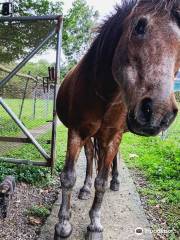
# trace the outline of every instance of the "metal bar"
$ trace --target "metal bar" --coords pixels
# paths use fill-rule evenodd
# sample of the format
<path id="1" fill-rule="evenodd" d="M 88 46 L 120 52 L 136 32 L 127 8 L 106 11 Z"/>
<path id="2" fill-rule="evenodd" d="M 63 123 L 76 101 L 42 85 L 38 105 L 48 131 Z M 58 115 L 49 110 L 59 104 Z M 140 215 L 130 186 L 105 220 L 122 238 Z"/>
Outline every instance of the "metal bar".
<path id="1" fill-rule="evenodd" d="M 19 115 L 19 119 L 21 119 L 23 109 L 24 105 L 24 103 L 26 95 L 28 85 L 29 81 L 29 77 L 26 81 L 25 87 L 23 95 L 23 97 L 20 109 Z M 30 76 L 30 73 L 29 74 Z"/>
<path id="2" fill-rule="evenodd" d="M 13 142 L 18 143 L 32 143 L 30 139 L 26 138 L 14 137 L 4 137 L 0 136 L 0 141 L 3 142 L 11 142 L 15 143 Z"/>
<path id="3" fill-rule="evenodd" d="M 0 103 L 4 109 L 15 122 L 20 128 L 23 132 L 31 141 L 37 149 L 46 160 L 49 160 L 50 158 L 49 156 L 41 146 L 36 140 L 33 136 L 23 124 L 18 118 L 15 114 L 3 100 L 4 99 L 0 98 Z"/>
<path id="4" fill-rule="evenodd" d="M 62 15 L 46 15 L 44 16 L 27 16 L 11 17 L 0 17 L 0 22 L 9 22 L 24 21 L 36 21 L 41 20 L 39 21 L 43 20 L 41 21 L 48 20 L 59 20 L 57 19 L 62 18 Z"/>
<path id="5" fill-rule="evenodd" d="M 41 166 L 48 167 L 48 163 L 46 162 L 38 162 L 31 160 L 20 159 L 8 158 L 4 157 L 0 157 L 0 162 L 6 162 L 16 164 L 21 164 L 33 166 Z"/>
<path id="6" fill-rule="evenodd" d="M 33 121 L 35 119 L 36 115 L 36 109 L 37 95 L 37 88 L 35 88 L 35 91 L 34 95 L 35 93 L 33 104 Z"/>
<path id="7" fill-rule="evenodd" d="M 36 79 L 36 81 L 34 90 L 33 95 L 33 100 L 32 113 L 33 114 L 32 117 L 34 120 L 35 116 L 35 109 L 36 99 L 36 95 L 38 80 L 37 76 Z"/>
<path id="8" fill-rule="evenodd" d="M 33 142 L 28 138 L 16 137 L 4 137 L 0 136 L 0 142 L 4 142 L 19 143 L 28 143 L 28 144 Z M 43 143 L 50 144 L 51 144 L 51 140 L 50 139 L 48 140 L 44 140 Z"/>
<path id="9" fill-rule="evenodd" d="M 56 135 L 57 121 L 56 106 L 57 88 L 57 83 L 58 79 L 60 76 L 60 64 L 61 54 L 62 36 L 62 19 L 59 19 L 58 25 L 57 28 L 57 41 L 56 58 L 55 75 L 54 93 L 53 106 L 53 116 L 52 129 L 52 133 L 51 156 L 51 160 L 50 164 L 51 168 L 51 171 L 53 171 L 54 163 L 56 156 Z"/>
<path id="10" fill-rule="evenodd" d="M 38 53 L 41 48 L 56 34 L 57 29 L 56 28 L 50 33 L 49 33 L 47 37 L 33 50 L 22 60 L 23 61 L 19 63 L 10 74 L 5 77 L 0 83 L 0 88 L 2 87 L 15 75 L 36 53 Z"/>

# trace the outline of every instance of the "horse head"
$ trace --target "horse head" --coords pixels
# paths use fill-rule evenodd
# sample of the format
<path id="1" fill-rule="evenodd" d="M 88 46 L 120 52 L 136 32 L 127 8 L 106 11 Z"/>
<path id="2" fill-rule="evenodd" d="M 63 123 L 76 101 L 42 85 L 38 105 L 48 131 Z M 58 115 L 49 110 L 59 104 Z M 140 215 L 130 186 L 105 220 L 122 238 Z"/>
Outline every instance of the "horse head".
<path id="1" fill-rule="evenodd" d="M 128 109 L 127 122 L 129 130 L 137 134 L 146 136 L 157 135 L 159 132 L 168 128 L 175 118 L 177 114 L 178 110 L 173 90 L 175 76 L 180 66 L 180 4 L 179 0 L 150 0 L 152 1 L 139 0 L 123 23 L 123 30 L 114 54 L 112 66 L 113 77 L 119 86 Z"/>

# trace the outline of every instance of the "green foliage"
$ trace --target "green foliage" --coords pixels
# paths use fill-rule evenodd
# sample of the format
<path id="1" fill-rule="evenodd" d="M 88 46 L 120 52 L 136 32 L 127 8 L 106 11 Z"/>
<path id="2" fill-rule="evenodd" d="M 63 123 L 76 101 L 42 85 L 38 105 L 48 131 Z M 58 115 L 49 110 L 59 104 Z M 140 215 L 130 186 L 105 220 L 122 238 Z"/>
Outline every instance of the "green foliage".
<path id="1" fill-rule="evenodd" d="M 0 23 L 0 56 L 1 62 L 8 63 L 13 62 L 23 57 L 41 41 L 45 38 L 54 25 L 55 24 L 45 21 L 39 22 L 34 22 L 14 24 L 6 24 Z M 74 64 L 79 58 L 89 44 L 91 35 L 91 29 L 97 19 L 98 13 L 88 6 L 85 0 L 75 0 L 72 7 L 64 17 L 63 36 L 63 46 L 64 52 L 67 57 L 68 61 Z M 22 16 L 33 15 L 50 15 L 54 14 L 58 15 L 62 14 L 63 1 L 59 1 L 41 0 L 38 1 L 34 0 L 15 0 L 15 9 L 16 15 Z M 54 42 L 45 48 L 51 47 L 55 47 Z M 8 42 L 8 48 L 6 47 Z"/>
<path id="2" fill-rule="evenodd" d="M 73 61 L 67 61 L 69 62 L 61 66 L 61 71 L 60 78 L 61 76 L 61 80 L 62 82 L 64 78 L 69 71 L 75 66 L 75 62 Z"/>
<path id="3" fill-rule="evenodd" d="M 57 140 L 56 144 L 57 148 L 57 158 L 55 166 L 55 170 L 57 174 L 58 173 L 61 171 L 64 164 L 65 159 L 66 155 L 67 145 L 67 129 L 62 125 L 58 127 L 57 132 Z"/>
<path id="4" fill-rule="evenodd" d="M 47 77 L 48 75 L 48 67 L 52 66 L 47 62 L 49 61 L 44 60 L 40 60 L 36 63 L 30 62 L 26 64 L 24 68 L 23 67 L 22 72 L 26 74 L 29 73 L 31 73 L 29 74 L 35 77 L 37 76 L 40 77 Z M 18 81 L 20 85 L 20 78 Z M 24 81 L 24 79 L 21 80 Z"/>
<path id="5" fill-rule="evenodd" d="M 11 164 L 5 163 L 0 162 L 0 181 L 1 181 L 8 175 L 13 175 L 16 179 L 16 181 L 21 182 L 23 182 L 38 185 L 46 185 L 50 184 L 52 180 L 51 178 L 49 169 L 41 167 L 41 168 L 31 166 L 19 165 L 19 166 Z"/>
<path id="6" fill-rule="evenodd" d="M 64 1 L 58 0 L 51 1 L 47 0 L 37 0 L 39 1 L 33 0 L 14 0 L 15 9 L 15 13 L 19 15 L 19 16 L 38 15 L 48 15 L 57 14 L 62 12 L 63 2 Z"/>
<path id="7" fill-rule="evenodd" d="M 162 218 L 167 220 L 168 225 L 170 229 L 174 229 L 175 234 L 177 235 L 179 230 L 178 222 L 180 222 L 179 216 L 180 200 L 180 139 L 178 136 L 180 117 L 179 115 L 175 125 L 170 128 L 169 132 L 174 132 L 174 134 L 170 134 L 164 141 L 159 137 L 151 138 L 153 137 L 148 138 L 144 137 L 136 136 L 130 133 L 125 134 L 121 146 L 121 150 L 123 157 L 130 168 L 137 170 L 140 170 L 147 180 L 149 186 L 142 188 L 138 189 L 143 196 L 148 196 L 148 201 L 147 203 L 151 206 L 160 205 L 164 210 L 162 214 Z M 133 154 L 136 157 L 132 157 Z"/>
<path id="8" fill-rule="evenodd" d="M 0 23 L 0 37 L 1 35 L 0 44 L 0 56 L 1 62 L 8 63 L 13 61 L 18 60 L 23 57 L 31 50 L 36 46 L 37 46 L 39 42 L 47 36 L 50 30 L 54 24 L 46 21 L 41 21 L 35 22 L 12 24 Z M 12 2 L 14 2 L 15 6 L 15 15 L 18 16 L 42 15 L 58 14 L 62 13 L 63 1 L 55 1 L 41 0 L 37 1 L 33 0 L 16 0 Z M 6 47 L 8 43 L 8 48 Z"/>
<path id="9" fill-rule="evenodd" d="M 47 218 L 49 216 L 50 212 L 48 208 L 44 206 L 33 205 L 33 206 L 27 209 L 25 213 L 26 215 L 40 218 L 43 220 Z"/>
<path id="10" fill-rule="evenodd" d="M 52 176 L 51 176 L 49 168 L 43 167 L 38 167 L 29 165 L 17 165 L 6 163 L 0 162 L 0 180 L 1 182 L 3 178 L 8 175 L 13 175 L 16 179 L 17 182 L 23 182 L 32 184 L 37 185 L 46 185 L 51 184 L 52 180 Z M 14 148 L 10 148 L 9 150 L 4 152 L 3 155 L 5 157 L 11 158 L 11 157 L 19 159 L 24 159 L 38 161 L 42 160 L 42 158 L 40 154 L 35 147 L 31 144 L 22 144 L 24 145 L 17 146 Z M 52 133 L 47 133 L 41 136 L 40 136 L 38 140 L 46 151 L 48 152 L 51 145 L 45 144 L 45 140 L 49 139 L 51 134 Z"/>
<path id="11" fill-rule="evenodd" d="M 42 186 L 46 186 L 52 183 L 53 179 L 53 175 L 52 177 L 49 168 L 41 167 L 37 167 L 22 165 L 17 165 L 0 162 L 0 181 L 2 181 L 6 175 L 13 175 L 16 179 L 16 181 L 21 182 L 26 182 L 26 183 L 38 185 Z M 67 129 L 61 125 L 62 126 L 58 126 L 57 133 L 57 161 L 56 161 L 54 174 L 58 174 L 62 168 L 63 166 L 66 152 L 67 136 Z M 39 153 L 36 149 L 35 147 L 30 144 L 24 144 L 24 145 L 14 149 L 12 149 L 7 153 L 3 155 L 7 157 L 13 157 L 11 156 L 21 159 L 31 159 L 35 161 L 39 160 L 41 157 Z M 47 133 L 42 136 L 37 140 L 42 143 L 43 148 L 47 151 L 48 151 L 50 146 L 47 144 L 43 144 L 43 140 L 49 138 L 51 133 Z"/>
<path id="12" fill-rule="evenodd" d="M 76 63 L 85 51 L 86 51 L 87 47 L 90 43 L 91 36 L 92 32 L 92 27 L 97 20 L 98 16 L 98 12 L 93 10 L 93 8 L 90 8 L 87 4 L 85 0 L 75 0 L 72 7 L 69 11 L 65 17 L 64 23 L 63 42 L 63 49 L 70 63 Z"/>

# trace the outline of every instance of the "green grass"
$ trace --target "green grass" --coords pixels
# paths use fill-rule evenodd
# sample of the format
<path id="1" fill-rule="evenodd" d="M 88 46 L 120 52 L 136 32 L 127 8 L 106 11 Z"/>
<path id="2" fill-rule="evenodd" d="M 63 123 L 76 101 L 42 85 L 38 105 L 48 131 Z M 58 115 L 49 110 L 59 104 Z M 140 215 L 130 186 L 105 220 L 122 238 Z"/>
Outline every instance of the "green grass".
<path id="1" fill-rule="evenodd" d="M 152 138 L 153 137 L 148 138 L 144 137 L 136 136 L 130 133 L 125 134 L 121 146 L 121 150 L 123 157 L 127 163 L 128 167 L 142 172 L 148 182 L 148 186 L 139 190 L 142 195 L 148 196 L 148 200 L 147 204 L 154 206 L 159 204 L 163 210 L 161 214 L 163 219 L 166 219 L 169 229 L 173 229 L 175 234 L 178 235 L 180 227 L 180 131 L 180 114 L 175 123 L 168 131 L 168 136 L 163 141 L 160 136 Z M 168 239 L 173 239 L 170 235 Z"/>
<path id="2" fill-rule="evenodd" d="M 0 182 L 6 175 L 11 175 L 15 176 L 17 181 L 21 181 L 32 184 L 44 186 L 50 184 L 53 180 L 53 179 L 48 168 L 42 167 L 37 167 L 21 165 L 17 165 L 0 162 Z M 61 169 L 63 165 L 65 156 L 66 148 L 67 131 L 66 128 L 61 125 L 62 126 L 58 126 L 57 133 L 57 145 L 56 143 L 57 151 L 57 158 L 55 168 L 55 174 L 57 174 Z M 35 161 L 40 159 L 41 157 L 39 153 L 33 145 L 29 144 L 25 144 L 20 147 L 13 149 L 8 153 L 4 156 L 9 157 L 13 157 L 11 156 L 21 159 L 30 159 Z M 38 139 L 40 142 L 49 137 L 51 133 L 47 133 L 42 136 Z M 47 151 L 49 150 L 50 146 L 51 145 L 46 144 L 42 144 L 43 148 Z"/>
<path id="3" fill-rule="evenodd" d="M 160 205 L 162 210 L 161 212 L 162 218 L 166 220 L 170 230 L 173 229 L 173 234 L 177 235 L 180 228 L 180 173 L 180 114 L 174 125 L 168 131 L 167 137 L 163 141 L 160 136 L 153 138 L 147 138 L 138 136 L 128 133 L 124 135 L 121 147 L 121 151 L 126 162 L 129 168 L 140 171 L 145 177 L 147 181 L 147 187 L 139 189 L 139 193 L 148 197 L 147 204 L 151 206 Z M 41 186 L 51 184 L 53 178 L 51 177 L 49 169 L 41 167 L 36 167 L 20 165 L 16 165 L 4 163 L 0 163 L 0 182 L 6 175 L 14 175 L 17 181 L 21 181 Z M 55 175 L 62 169 L 65 157 L 67 137 L 67 130 L 62 125 L 58 127 L 57 138 L 57 160 L 55 168 Z M 27 159 L 31 159 L 35 161 L 40 158 L 38 151 L 30 143 L 9 152 L 6 156 Z M 29 121 L 29 116 L 26 120 L 26 116 L 32 115 L 32 100 L 26 100 L 26 107 L 23 114 L 23 122 L 30 128 L 42 125 L 42 116 L 37 117 L 34 121 Z M 0 115 L 2 119 L 6 119 L 1 124 L 3 134 L 16 135 L 19 133 L 14 127 L 7 127 L 8 125 L 6 116 L 0 111 Z M 47 133 L 40 137 L 39 141 L 42 142 L 44 148 L 48 151 L 50 146 L 43 143 L 45 139 L 49 139 L 51 133 Z M 18 108 L 19 100 L 14 100 L 16 101 L 9 100 L 9 105 L 12 105 L 14 111 L 17 112 Z M 172 240 L 177 238 L 172 235 L 168 238 Z M 42 109 L 42 105 L 37 110 L 38 113 Z"/>
<path id="4" fill-rule="evenodd" d="M 43 221 L 49 216 L 50 212 L 50 211 L 47 207 L 43 206 L 34 205 L 32 206 L 25 211 L 25 214 L 28 216 L 38 217 L 39 218 L 43 220 Z"/>
<path id="5" fill-rule="evenodd" d="M 47 109 L 47 105 L 46 100 L 44 100 L 38 99 L 36 103 L 36 111 L 35 116 L 34 118 L 33 109 L 33 104 L 34 100 L 30 99 L 25 99 L 22 115 L 21 120 L 25 126 L 29 129 L 31 129 L 47 124 L 47 120 L 52 120 L 52 101 L 49 101 L 48 110 L 48 116 L 46 109 Z M 3 136 L 16 136 L 21 133 L 21 131 L 17 125 L 9 116 L 1 106 L 0 109 L 0 135 Z M 5 99 L 5 103 L 9 106 L 16 115 L 19 116 L 20 108 L 22 100 L 20 99 Z"/>
<path id="6" fill-rule="evenodd" d="M 33 184 L 49 184 L 52 180 L 49 169 L 44 167 L 37 167 L 11 164 L 0 162 L 0 182 L 6 175 L 11 175 L 15 176 L 17 181 L 21 181 Z M 53 104 L 51 100 L 49 101 L 48 110 L 48 116 L 46 110 L 47 108 L 47 104 L 46 100 L 38 99 L 36 103 L 36 114 L 34 119 L 33 116 L 33 99 L 25 99 L 22 115 L 22 121 L 27 128 L 31 129 L 47 124 L 47 121 L 52 119 L 52 110 Z M 40 154 L 32 144 L 24 144 L 18 147 L 8 150 L 3 145 L 3 151 L 1 156 L 6 157 L 21 159 L 25 159 L 32 160 L 36 161 L 43 160 Z M 1 106 L 0 108 L 0 136 L 16 136 L 21 135 L 21 131 L 18 127 L 8 115 Z M 66 130 L 62 126 L 58 128 L 59 134 L 57 134 L 57 144 L 58 154 L 56 166 L 57 171 L 61 169 L 64 160 L 66 141 Z M 22 99 L 5 99 L 5 102 L 12 110 L 18 117 L 19 113 Z M 46 144 L 46 140 L 51 138 L 51 132 L 45 134 L 40 136 L 38 140 L 46 151 L 50 153 L 50 145 Z"/>

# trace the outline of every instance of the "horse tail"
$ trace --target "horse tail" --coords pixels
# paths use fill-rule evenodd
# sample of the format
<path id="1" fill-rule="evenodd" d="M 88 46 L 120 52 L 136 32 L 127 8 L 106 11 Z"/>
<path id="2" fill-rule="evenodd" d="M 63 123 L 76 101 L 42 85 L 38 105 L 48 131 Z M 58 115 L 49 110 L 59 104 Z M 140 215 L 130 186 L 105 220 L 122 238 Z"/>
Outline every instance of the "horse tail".
<path id="1" fill-rule="evenodd" d="M 103 157 L 103 152 L 102 152 L 97 138 L 94 137 L 93 147 L 94 149 L 94 158 L 96 171 L 98 171 L 98 165 L 100 164 L 98 164 L 100 160 L 102 161 L 101 157 L 102 159 Z M 111 169 L 112 171 L 113 166 L 113 162 L 112 161 Z"/>
<path id="2" fill-rule="evenodd" d="M 94 149 L 94 157 L 96 172 L 98 169 L 98 163 L 100 156 L 100 147 L 99 146 L 98 139 L 94 137 L 94 141 L 93 145 Z"/>

